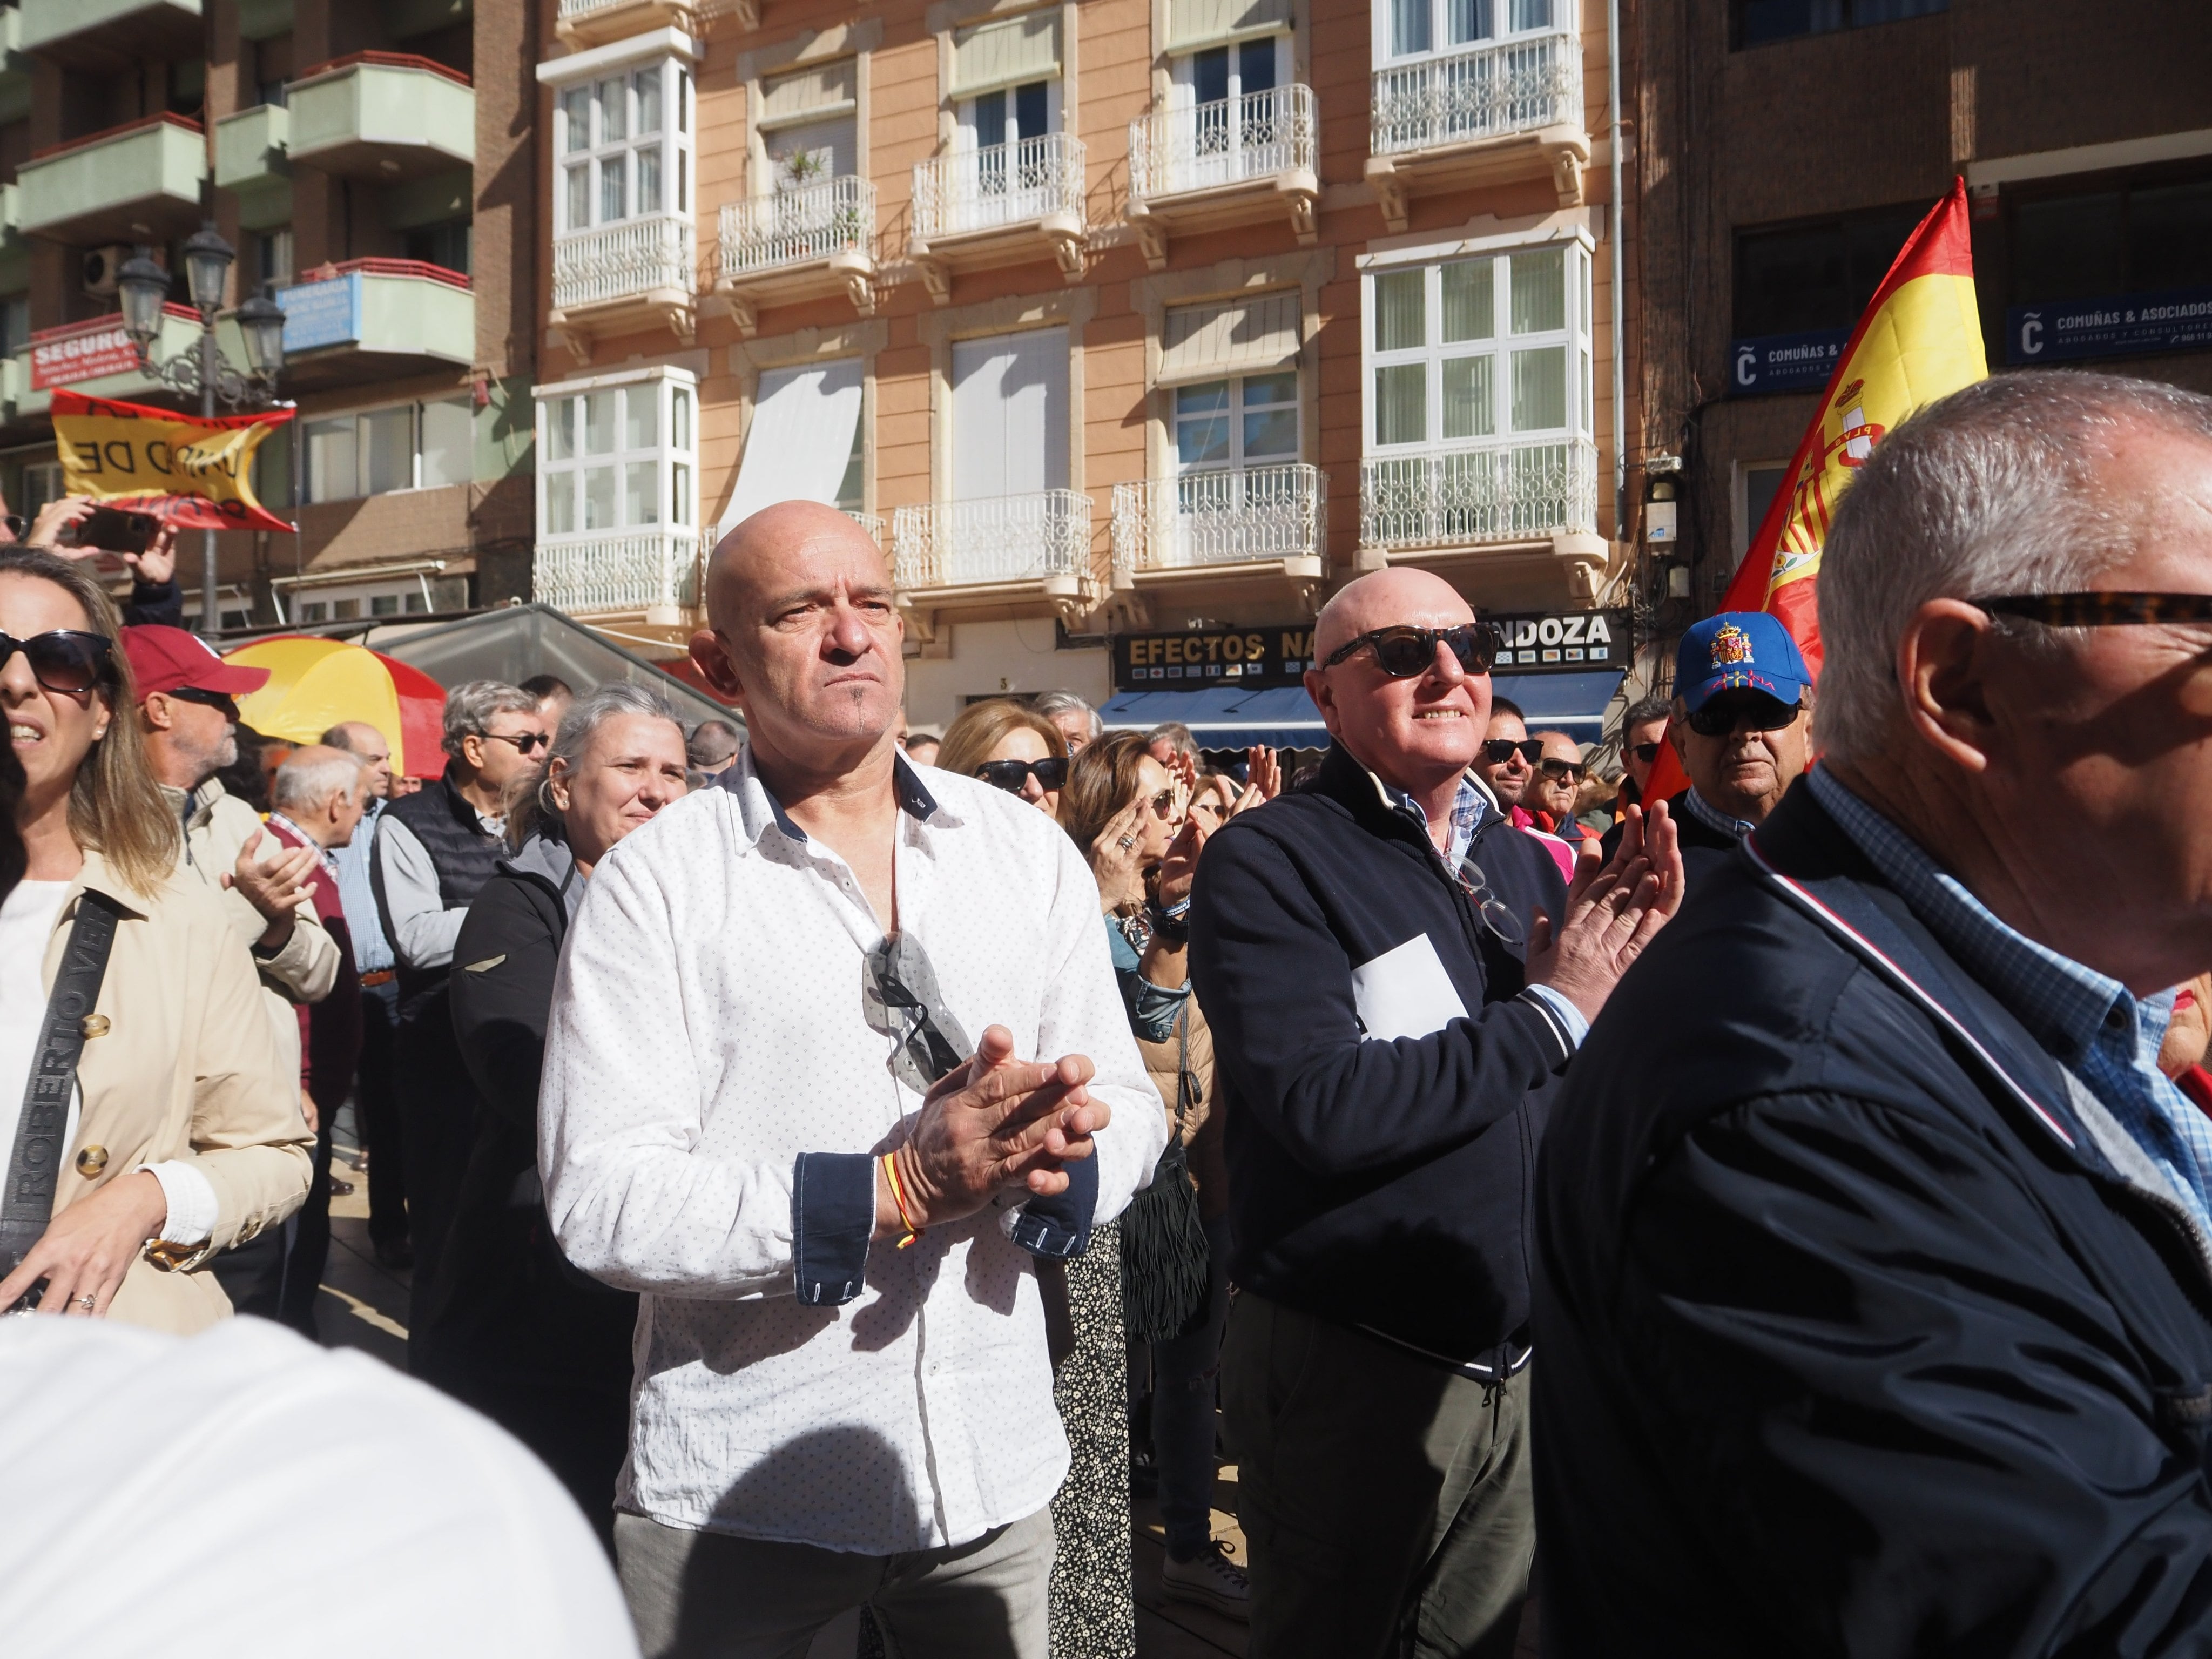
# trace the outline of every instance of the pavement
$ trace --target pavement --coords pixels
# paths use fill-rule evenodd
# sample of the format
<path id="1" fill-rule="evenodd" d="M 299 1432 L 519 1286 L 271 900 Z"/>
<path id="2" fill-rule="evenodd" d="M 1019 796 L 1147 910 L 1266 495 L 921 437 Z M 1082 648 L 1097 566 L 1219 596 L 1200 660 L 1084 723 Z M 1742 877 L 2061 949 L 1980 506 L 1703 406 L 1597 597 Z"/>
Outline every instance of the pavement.
<path id="1" fill-rule="evenodd" d="M 342 1114 L 334 1133 L 333 1172 L 355 1185 L 355 1192 L 331 1200 L 332 1244 L 317 1306 L 318 1329 L 324 1346 L 356 1348 L 404 1371 L 410 1274 L 379 1266 L 368 1237 L 367 1175 L 351 1167 L 358 1148 L 349 1111 Z M 1161 1574 L 1165 1558 L 1164 1526 L 1154 1502 L 1142 1498 L 1132 1504 L 1133 1553 L 1135 1589 L 1137 1659 L 1242 1659 L 1246 1650 L 1244 1625 L 1200 1607 L 1168 1600 L 1161 1594 Z M 1213 1532 L 1240 1565 L 1247 1561 L 1244 1540 L 1237 1521 L 1237 1471 L 1224 1463 L 1217 1469 L 1212 1515 Z M 848 1659 L 853 1651 L 851 1630 L 842 1622 L 817 1640 L 809 1659 Z M 1537 1659 L 1534 1601 L 1522 1627 L 1516 1659 Z"/>

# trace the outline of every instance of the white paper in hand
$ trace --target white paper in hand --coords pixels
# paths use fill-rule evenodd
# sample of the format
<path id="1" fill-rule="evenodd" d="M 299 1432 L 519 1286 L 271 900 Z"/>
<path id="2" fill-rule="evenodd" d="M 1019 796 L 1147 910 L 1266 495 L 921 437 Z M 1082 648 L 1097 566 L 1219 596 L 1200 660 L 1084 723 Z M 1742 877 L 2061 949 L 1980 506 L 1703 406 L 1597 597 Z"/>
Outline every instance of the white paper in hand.
<path id="1" fill-rule="evenodd" d="M 1423 933 L 1354 969 L 1352 975 L 1356 1010 L 1368 1039 L 1389 1042 L 1401 1036 L 1421 1037 L 1440 1030 L 1454 1019 L 1467 1018 L 1468 1013 L 1428 936 Z"/>

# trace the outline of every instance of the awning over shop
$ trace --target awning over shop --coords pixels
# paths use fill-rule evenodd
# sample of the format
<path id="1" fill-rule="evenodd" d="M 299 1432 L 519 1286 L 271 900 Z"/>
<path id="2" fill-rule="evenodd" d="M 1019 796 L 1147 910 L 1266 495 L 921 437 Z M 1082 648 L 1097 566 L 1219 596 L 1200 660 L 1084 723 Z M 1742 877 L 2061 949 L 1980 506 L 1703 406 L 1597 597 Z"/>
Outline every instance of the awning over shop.
<path id="1" fill-rule="evenodd" d="M 1493 695 L 1509 699 L 1522 709 L 1529 730 L 1559 729 L 1584 744 L 1600 742 L 1604 736 L 1604 714 L 1625 677 L 1621 670 L 1608 669 L 1591 672 L 1493 676 Z"/>
<path id="2" fill-rule="evenodd" d="M 1319 712 L 1301 687 L 1250 690 L 1209 687 L 1193 690 L 1146 690 L 1116 693 L 1099 710 L 1108 729 L 1144 731 L 1163 723 L 1179 720 L 1190 727 L 1201 749 L 1238 749 L 1262 744 L 1279 748 L 1326 748 L 1330 741 Z M 1530 729 L 1560 729 L 1584 744 L 1602 738 L 1604 713 L 1624 677 L 1619 669 L 1585 672 L 1495 676 L 1494 694 L 1511 700 L 1524 710 Z"/>
<path id="3" fill-rule="evenodd" d="M 1294 686 L 1251 690 L 1217 686 L 1193 690 L 1148 690 L 1117 693 L 1100 708 L 1102 718 L 1108 729 L 1144 731 L 1170 720 L 1188 725 L 1201 749 L 1234 750 L 1261 744 L 1279 748 L 1326 749 L 1330 740 L 1317 709 L 1302 688 Z"/>

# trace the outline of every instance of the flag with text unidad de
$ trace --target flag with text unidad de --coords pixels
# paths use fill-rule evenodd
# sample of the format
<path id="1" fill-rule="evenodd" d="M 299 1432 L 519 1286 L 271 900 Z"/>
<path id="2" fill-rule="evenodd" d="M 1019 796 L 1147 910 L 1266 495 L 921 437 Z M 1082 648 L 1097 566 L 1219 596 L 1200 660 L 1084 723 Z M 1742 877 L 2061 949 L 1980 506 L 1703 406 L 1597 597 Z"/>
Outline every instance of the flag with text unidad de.
<path id="1" fill-rule="evenodd" d="M 1816 679 L 1822 665 L 1815 589 L 1823 548 L 1838 501 L 1883 436 L 1920 408 L 1986 376 L 1987 370 L 1972 275 L 1969 210 L 1962 178 L 1911 234 L 1861 317 L 1826 386 L 1822 401 L 1718 609 L 1771 611 L 1787 627 Z M 1664 799 L 1687 786 L 1671 749 L 1662 748 L 1645 799 Z"/>

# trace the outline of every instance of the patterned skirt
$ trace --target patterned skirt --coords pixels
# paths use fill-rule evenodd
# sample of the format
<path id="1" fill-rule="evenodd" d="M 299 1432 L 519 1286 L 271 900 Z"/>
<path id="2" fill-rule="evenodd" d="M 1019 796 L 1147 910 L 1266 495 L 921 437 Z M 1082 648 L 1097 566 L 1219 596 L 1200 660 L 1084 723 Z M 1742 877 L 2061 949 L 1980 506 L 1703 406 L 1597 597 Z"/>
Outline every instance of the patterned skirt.
<path id="1" fill-rule="evenodd" d="M 1132 1659 L 1134 1650 L 1127 1367 L 1122 1317 L 1119 1224 L 1097 1228 L 1084 1255 L 1066 1264 L 1069 1304 L 1075 1342 L 1055 1379 L 1054 1397 L 1071 1448 L 1071 1468 L 1051 1505 L 1057 1546 L 1050 1586 L 1050 1659 Z"/>

